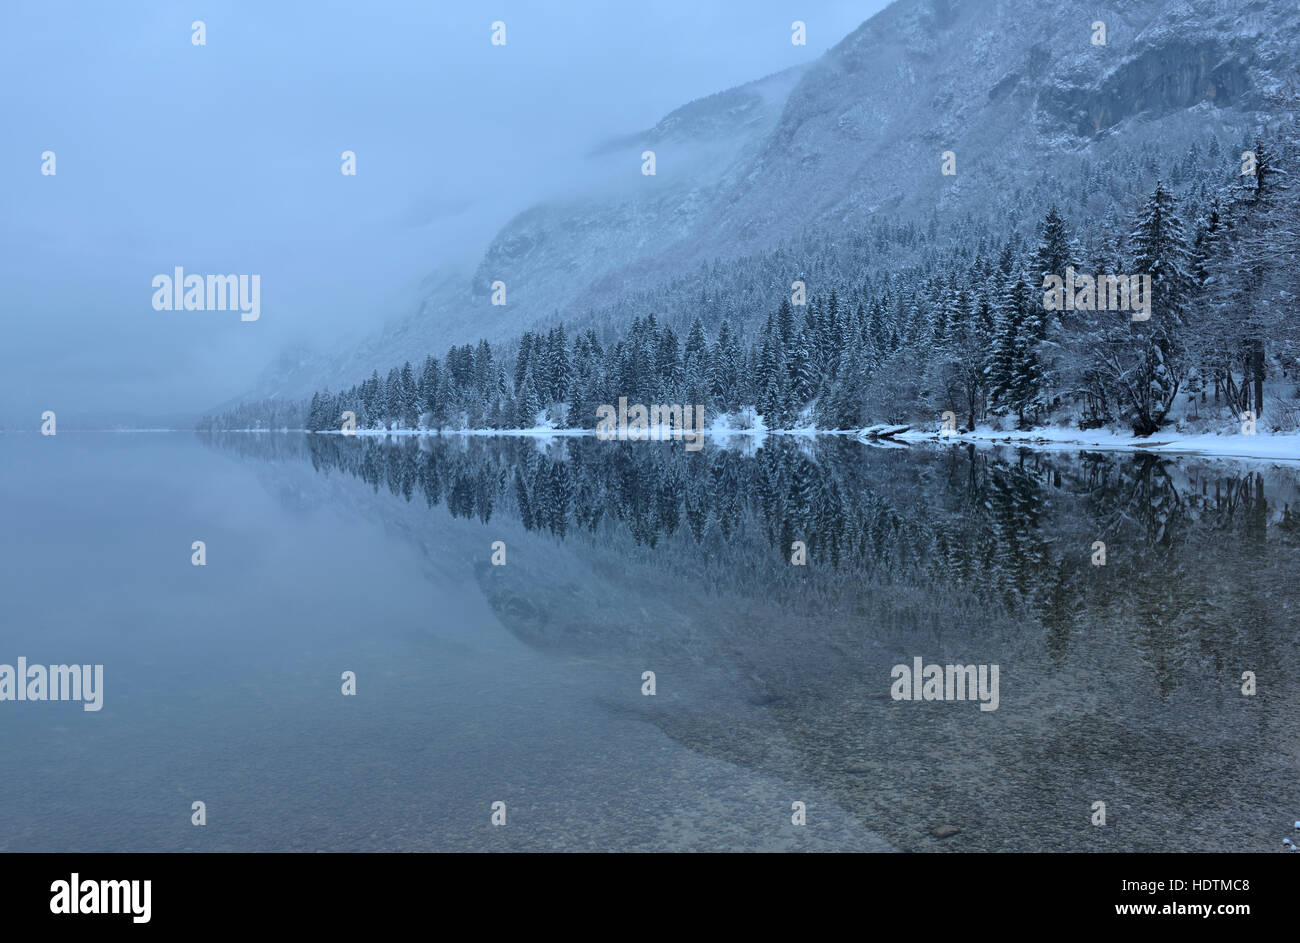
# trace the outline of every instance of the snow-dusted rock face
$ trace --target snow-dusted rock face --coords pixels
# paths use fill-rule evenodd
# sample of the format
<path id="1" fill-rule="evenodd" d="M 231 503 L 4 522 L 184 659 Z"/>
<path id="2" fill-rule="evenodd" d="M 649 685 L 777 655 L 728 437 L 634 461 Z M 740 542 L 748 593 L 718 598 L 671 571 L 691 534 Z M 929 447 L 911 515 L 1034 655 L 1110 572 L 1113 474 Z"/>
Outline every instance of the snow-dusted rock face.
<path id="1" fill-rule="evenodd" d="M 1227 153 L 1270 119 L 1266 93 L 1293 73 L 1300 49 L 1300 4 L 1211 0 L 1134 0 L 1096 5 L 1054 0 L 900 0 L 866 22 L 817 61 L 685 105 L 642 134 L 613 141 L 590 156 L 592 187 L 578 197 L 530 207 L 507 224 L 489 246 L 475 272 L 433 284 L 419 310 L 399 317 L 367 344 L 296 365 L 272 367 L 255 394 L 297 396 L 322 385 L 357 382 L 371 371 L 484 337 L 499 344 L 552 320 L 615 327 L 650 308 L 665 322 L 679 324 L 700 313 L 710 328 L 724 315 L 742 323 L 762 318 L 799 272 L 797 258 L 770 254 L 809 232 L 844 250 L 810 292 L 843 275 L 889 271 L 906 259 L 906 248 L 874 244 L 870 253 L 849 243 L 880 222 L 927 227 L 939 242 L 965 238 L 960 222 L 973 219 L 997 232 L 1034 223 L 1051 201 L 1078 225 L 1124 202 L 1090 197 L 1087 168 L 1103 161 L 1138 162 L 1143 155 L 1179 155 L 1216 132 Z M 701 267 L 747 259 L 754 276 L 721 288 Z M 510 287 L 508 307 L 492 307 L 490 285 L 500 279 Z M 656 153 L 656 175 L 641 174 L 643 150 Z M 941 174 L 942 154 L 955 154 L 956 175 Z M 1094 44 L 1097 20 L 1105 24 L 1105 45 Z"/>

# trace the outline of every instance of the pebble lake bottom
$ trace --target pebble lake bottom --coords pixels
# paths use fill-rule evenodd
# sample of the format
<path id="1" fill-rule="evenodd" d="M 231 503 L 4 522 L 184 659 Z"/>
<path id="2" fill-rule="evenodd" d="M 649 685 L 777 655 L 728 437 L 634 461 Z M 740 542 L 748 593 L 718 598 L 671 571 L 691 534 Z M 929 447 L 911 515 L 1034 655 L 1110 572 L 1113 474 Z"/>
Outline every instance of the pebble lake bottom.
<path id="1" fill-rule="evenodd" d="M 0 776 L 17 785 L 0 800 L 0 849 L 7 851 L 1277 851 L 1297 816 L 1300 654 L 1294 630 L 1300 475 L 1272 463 L 950 446 L 883 450 L 848 441 L 770 442 L 750 453 L 669 443 L 474 439 L 346 440 L 339 436 L 68 433 L 0 436 L 0 593 L 6 601 L 6 662 L 103 666 L 101 710 L 70 701 L 0 701 Z M 919 659 L 939 665 L 999 666 L 999 707 L 891 697 L 891 669 Z M 807 542 L 807 564 L 791 565 L 792 541 Z M 206 543 L 206 566 L 191 565 L 194 540 Z M 1106 565 L 1091 563 L 1096 539 L 1107 543 Z M 494 541 L 506 545 L 505 566 L 491 565 Z M 354 672 L 356 695 L 343 695 L 343 672 Z"/>

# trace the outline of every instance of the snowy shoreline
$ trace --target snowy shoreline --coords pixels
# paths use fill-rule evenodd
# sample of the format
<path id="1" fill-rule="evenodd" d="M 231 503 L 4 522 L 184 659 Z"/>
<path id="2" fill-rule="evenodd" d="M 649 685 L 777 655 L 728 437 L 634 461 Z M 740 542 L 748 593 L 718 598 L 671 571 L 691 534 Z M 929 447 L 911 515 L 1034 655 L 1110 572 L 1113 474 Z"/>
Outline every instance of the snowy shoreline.
<path id="1" fill-rule="evenodd" d="M 1046 450 L 1067 450 L 1136 451 L 1163 454 L 1187 454 L 1239 459 L 1272 460 L 1300 462 L 1300 433 L 1214 434 L 1187 434 L 1174 431 L 1141 438 L 1101 429 L 1087 431 L 1060 427 L 1044 427 L 1021 431 L 997 431 L 987 427 L 966 433 L 946 433 L 911 430 L 890 437 L 896 442 L 967 442 L 1018 446 Z"/>
<path id="2" fill-rule="evenodd" d="M 1042 450 L 1075 450 L 1130 451 L 1211 456 L 1225 458 L 1300 462 L 1300 433 L 1214 434 L 1189 434 L 1172 432 L 1141 438 L 1102 429 L 1085 431 L 1061 427 L 1041 427 L 1028 430 L 1000 431 L 987 427 L 964 433 L 946 433 L 903 427 L 870 426 L 859 430 L 828 430 L 813 428 L 771 430 L 761 427 L 740 429 L 724 426 L 705 429 L 700 433 L 723 445 L 732 438 L 760 440 L 769 435 L 802 437 L 841 436 L 884 447 L 905 447 L 910 444 L 945 444 L 968 443 L 987 445 L 1024 447 Z M 394 437 L 451 435 L 547 438 L 595 436 L 594 429 L 539 426 L 529 429 L 499 430 L 490 429 L 432 430 L 409 429 L 340 431 L 328 430 L 313 434 L 348 436 Z M 672 433 L 650 430 L 647 441 L 672 441 Z M 228 430 L 250 432 L 268 430 Z"/>

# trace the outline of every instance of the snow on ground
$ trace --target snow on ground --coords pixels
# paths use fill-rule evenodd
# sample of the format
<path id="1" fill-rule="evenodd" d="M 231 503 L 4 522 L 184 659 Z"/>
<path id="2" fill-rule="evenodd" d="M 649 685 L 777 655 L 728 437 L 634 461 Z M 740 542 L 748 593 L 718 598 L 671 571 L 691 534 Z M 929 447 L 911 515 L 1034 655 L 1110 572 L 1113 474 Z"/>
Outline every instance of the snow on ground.
<path id="1" fill-rule="evenodd" d="M 1174 431 L 1158 433 L 1149 437 L 1137 437 L 1104 429 L 1084 430 L 1062 427 L 1043 427 L 1021 431 L 996 431 L 989 427 L 978 427 L 974 432 L 945 434 L 937 431 L 910 430 L 892 437 L 899 441 L 988 442 L 1021 445 L 1036 448 L 1123 450 L 1211 455 L 1227 457 L 1270 459 L 1300 462 L 1300 433 L 1214 434 L 1184 434 Z"/>

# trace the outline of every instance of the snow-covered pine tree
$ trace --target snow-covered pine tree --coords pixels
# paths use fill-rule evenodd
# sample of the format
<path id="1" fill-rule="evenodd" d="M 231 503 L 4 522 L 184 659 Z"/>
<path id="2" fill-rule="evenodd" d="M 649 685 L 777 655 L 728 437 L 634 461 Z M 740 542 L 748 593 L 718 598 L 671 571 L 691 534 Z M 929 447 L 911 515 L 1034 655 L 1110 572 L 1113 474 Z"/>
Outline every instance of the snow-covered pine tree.
<path id="1" fill-rule="evenodd" d="M 566 333 L 561 323 L 549 331 L 547 347 L 547 371 L 549 383 L 548 398 L 551 402 L 562 402 L 567 400 L 572 376 L 572 366 L 569 355 Z"/>
<path id="2" fill-rule="evenodd" d="M 683 352 L 683 394 L 684 402 L 690 404 L 706 404 L 708 397 L 708 376 L 709 350 L 701 319 L 696 316 L 688 333 Z"/>
<path id="3" fill-rule="evenodd" d="M 739 345 L 732 332 L 729 321 L 724 320 L 719 328 L 717 339 L 711 352 L 709 363 L 709 390 L 718 411 L 725 412 L 732 412 L 740 405 L 737 400 L 740 371 L 740 352 Z"/>
<path id="4" fill-rule="evenodd" d="M 814 360 L 816 347 L 808 329 L 804 328 L 796 332 L 786 356 L 785 392 L 786 396 L 783 412 L 787 425 L 793 424 L 816 391 L 818 379 Z"/>
<path id="5" fill-rule="evenodd" d="M 308 430 L 314 432 L 319 431 L 325 428 L 321 410 L 321 397 L 319 392 L 315 392 L 311 398 L 306 425 Z"/>
<path id="6" fill-rule="evenodd" d="M 533 428 L 537 423 L 538 417 L 543 408 L 537 390 L 537 384 L 534 380 L 530 368 L 525 374 L 521 383 L 521 390 L 517 395 L 517 403 L 518 413 L 515 420 L 517 428 Z"/>
<path id="7" fill-rule="evenodd" d="M 1035 290 L 1043 285 L 1044 276 L 1053 275 L 1063 279 L 1066 274 L 1066 268 L 1075 264 L 1078 252 L 1065 221 L 1054 203 L 1050 208 L 1040 227 L 1039 242 L 1030 262 L 1029 275 L 1029 286 Z M 1047 318 L 1042 318 L 1043 325 L 1039 333 L 1040 339 L 1046 336 Z M 1056 317 L 1060 316 L 1061 312 L 1055 312 Z"/>
<path id="8" fill-rule="evenodd" d="M 1183 325 L 1193 283 L 1190 273 L 1190 251 L 1173 195 L 1158 180 L 1154 191 L 1142 209 L 1129 239 L 1134 251 L 1131 272 L 1139 277 L 1151 276 L 1150 319 L 1136 322 L 1126 319 L 1114 324 L 1098 339 L 1094 351 L 1094 369 L 1100 383 L 1104 385 L 1137 436 L 1147 436 L 1159 430 L 1173 404 L 1186 374 L 1186 358 L 1183 343 Z"/>
<path id="9" fill-rule="evenodd" d="M 1023 275 L 1016 274 L 1007 277 L 994 306 L 996 333 L 991 342 L 992 353 L 985 369 L 991 405 L 996 409 L 1014 414 L 1020 427 L 1025 427 L 1027 420 L 1026 412 L 1036 403 L 1042 377 L 1036 353 L 1035 320 L 1030 311 L 1031 290 Z"/>
<path id="10" fill-rule="evenodd" d="M 684 375 L 678 338 L 671 325 L 665 325 L 660 333 L 656 347 L 655 361 L 657 370 L 655 402 L 663 403 L 676 403 L 681 402 Z"/>
<path id="11" fill-rule="evenodd" d="M 514 387 L 517 396 L 522 389 L 525 377 L 528 373 L 533 353 L 534 334 L 530 331 L 525 331 L 520 339 L 519 350 L 516 357 L 514 369 Z"/>
<path id="12" fill-rule="evenodd" d="M 954 297 L 944 305 L 949 312 L 946 318 L 947 332 L 942 342 L 936 344 L 929 362 L 929 377 L 938 397 L 931 407 L 939 411 L 951 409 L 965 415 L 967 427 L 972 428 L 980 418 L 987 378 L 986 368 L 990 355 L 989 348 L 992 339 L 976 316 L 975 301 L 970 290 L 963 287 L 954 292 Z"/>
<path id="13" fill-rule="evenodd" d="M 419 406 L 417 386 L 412 366 L 409 360 L 404 363 L 400 376 L 400 397 L 401 395 L 399 422 L 403 428 L 412 429 L 416 427 L 420 410 Z"/>

